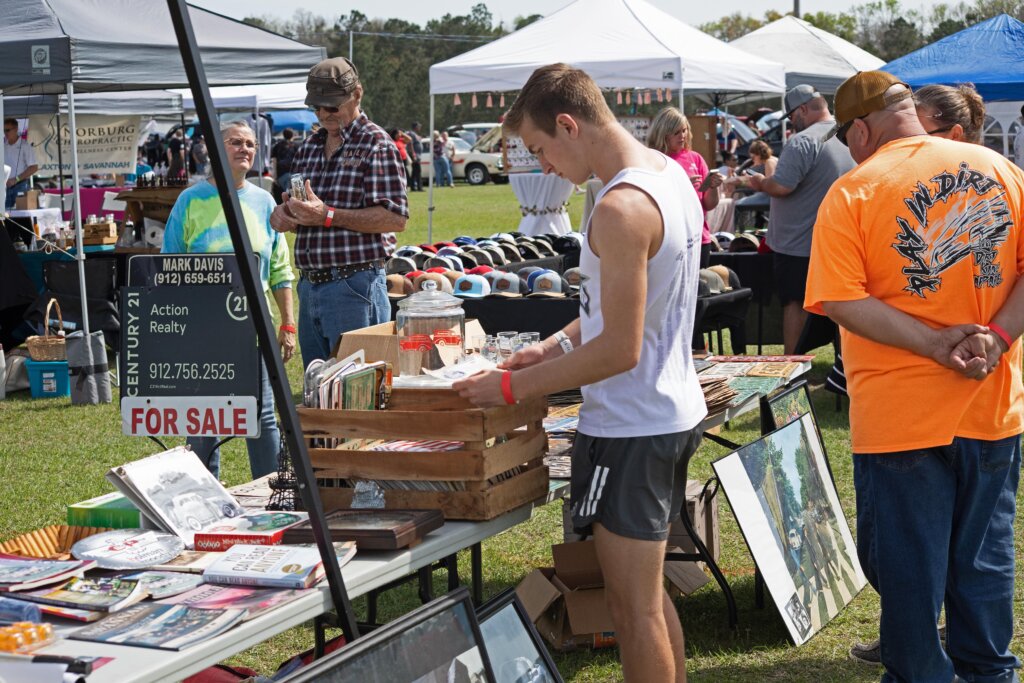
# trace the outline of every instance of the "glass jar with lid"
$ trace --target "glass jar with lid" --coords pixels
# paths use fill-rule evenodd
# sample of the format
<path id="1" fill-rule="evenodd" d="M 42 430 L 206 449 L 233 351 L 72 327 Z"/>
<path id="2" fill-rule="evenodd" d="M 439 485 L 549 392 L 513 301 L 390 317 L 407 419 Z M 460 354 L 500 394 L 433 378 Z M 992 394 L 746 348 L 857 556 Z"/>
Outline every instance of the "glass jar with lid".
<path id="1" fill-rule="evenodd" d="M 463 357 L 465 344 L 465 315 L 460 299 L 438 290 L 419 291 L 400 301 L 396 324 L 396 331 L 399 338 L 399 363 L 398 374 L 405 377 L 422 375 L 424 370 L 433 370 L 456 364 Z"/>

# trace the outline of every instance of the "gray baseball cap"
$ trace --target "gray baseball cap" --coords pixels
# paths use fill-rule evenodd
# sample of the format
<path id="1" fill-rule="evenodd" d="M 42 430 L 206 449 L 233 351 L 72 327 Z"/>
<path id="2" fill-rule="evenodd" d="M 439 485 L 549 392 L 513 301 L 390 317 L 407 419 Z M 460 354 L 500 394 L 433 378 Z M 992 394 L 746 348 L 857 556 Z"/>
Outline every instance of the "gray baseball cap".
<path id="1" fill-rule="evenodd" d="M 342 105 L 350 99 L 359 81 L 358 71 L 352 62 L 342 56 L 322 61 L 310 69 L 307 79 L 305 105 L 313 107 L 325 106 L 336 107 Z"/>
<path id="2" fill-rule="evenodd" d="M 790 117 L 796 109 L 816 98 L 821 96 L 819 92 L 811 86 L 806 84 L 802 84 L 796 86 L 787 92 L 785 96 L 785 103 L 786 111 L 784 118 Z"/>

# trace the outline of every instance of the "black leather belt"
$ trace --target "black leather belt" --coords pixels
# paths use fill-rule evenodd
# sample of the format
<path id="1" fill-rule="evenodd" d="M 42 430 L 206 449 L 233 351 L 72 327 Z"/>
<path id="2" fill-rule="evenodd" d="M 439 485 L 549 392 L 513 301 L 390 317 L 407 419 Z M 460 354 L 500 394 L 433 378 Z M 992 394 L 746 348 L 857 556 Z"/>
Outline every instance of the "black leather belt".
<path id="1" fill-rule="evenodd" d="M 384 268 L 384 259 L 378 259 L 376 260 L 323 269 L 302 269 L 300 272 L 300 277 L 307 280 L 312 284 L 321 284 L 344 279 L 361 272 Z"/>

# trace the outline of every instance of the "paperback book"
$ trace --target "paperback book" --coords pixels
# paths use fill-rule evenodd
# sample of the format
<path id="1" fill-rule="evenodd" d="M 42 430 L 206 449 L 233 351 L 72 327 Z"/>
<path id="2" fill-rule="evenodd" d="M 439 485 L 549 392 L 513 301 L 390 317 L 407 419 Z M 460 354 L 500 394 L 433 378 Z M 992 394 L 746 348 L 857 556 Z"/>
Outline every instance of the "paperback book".
<path id="1" fill-rule="evenodd" d="M 295 589 L 309 588 L 321 580 L 324 574 L 321 558 L 317 547 L 289 546 L 256 546 L 243 544 L 234 546 L 202 573 L 204 580 L 209 583 Z M 340 567 L 354 556 L 356 548 L 354 543 L 346 543 L 338 550 L 339 543 L 334 545 Z"/>
<path id="2" fill-rule="evenodd" d="M 182 650 L 227 631 L 245 617 L 245 610 L 235 609 L 200 609 L 181 605 L 153 604 L 137 604 L 93 624 L 84 627 L 67 636 L 73 639 L 172 650 Z"/>
<path id="3" fill-rule="evenodd" d="M 158 571 L 183 572 L 187 573 L 200 574 L 224 554 L 222 553 L 201 551 L 185 550 L 176 557 L 165 562 L 151 566 L 149 570 Z"/>
<path id="4" fill-rule="evenodd" d="M 64 582 L 74 577 L 81 577 L 85 571 L 94 567 L 96 563 L 92 561 L 65 561 L 38 559 L 5 554 L 0 554 L 0 592 L 24 591 L 43 586 Z"/>
<path id="5" fill-rule="evenodd" d="M 161 600 L 159 604 L 175 604 L 204 609 L 246 609 L 245 621 L 254 618 L 302 596 L 305 591 L 289 589 L 260 588 L 207 584 L 195 588 L 185 593 Z"/>
<path id="6" fill-rule="evenodd" d="M 39 604 L 38 607 L 43 614 L 54 617 L 89 623 L 96 621 L 108 615 L 108 612 L 60 607 L 55 605 Z"/>
<path id="7" fill-rule="evenodd" d="M 251 513 L 223 521 L 208 527 L 194 535 L 194 546 L 197 551 L 225 551 L 236 544 L 261 545 L 272 545 L 280 543 L 285 530 L 308 520 L 308 513 L 302 512 L 269 512 Z"/>
<path id="8" fill-rule="evenodd" d="M 148 595 L 140 581 L 118 577 L 99 577 L 97 578 L 75 578 L 56 588 L 49 588 L 21 593 L 17 597 L 24 600 L 73 609 L 107 612 L 116 612 L 126 608 L 144 599 Z"/>
<path id="9" fill-rule="evenodd" d="M 163 530 L 178 535 L 189 549 L 193 547 L 195 533 L 242 515 L 244 511 L 240 504 L 231 496 L 191 450 L 184 447 L 177 447 L 161 453 L 113 468 L 106 475 L 107 479 L 138 507 L 146 517 Z"/>

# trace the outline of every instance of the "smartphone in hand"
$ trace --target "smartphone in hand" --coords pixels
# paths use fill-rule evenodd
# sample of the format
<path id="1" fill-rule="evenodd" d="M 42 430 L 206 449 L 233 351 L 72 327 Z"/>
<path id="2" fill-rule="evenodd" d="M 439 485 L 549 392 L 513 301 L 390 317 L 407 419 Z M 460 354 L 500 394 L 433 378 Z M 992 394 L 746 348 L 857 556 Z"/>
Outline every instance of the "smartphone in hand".
<path id="1" fill-rule="evenodd" d="M 721 176 L 717 171 L 711 171 L 704 179 L 701 184 L 698 188 L 698 191 L 703 192 L 707 190 L 709 186 L 711 180 L 713 176 Z"/>

